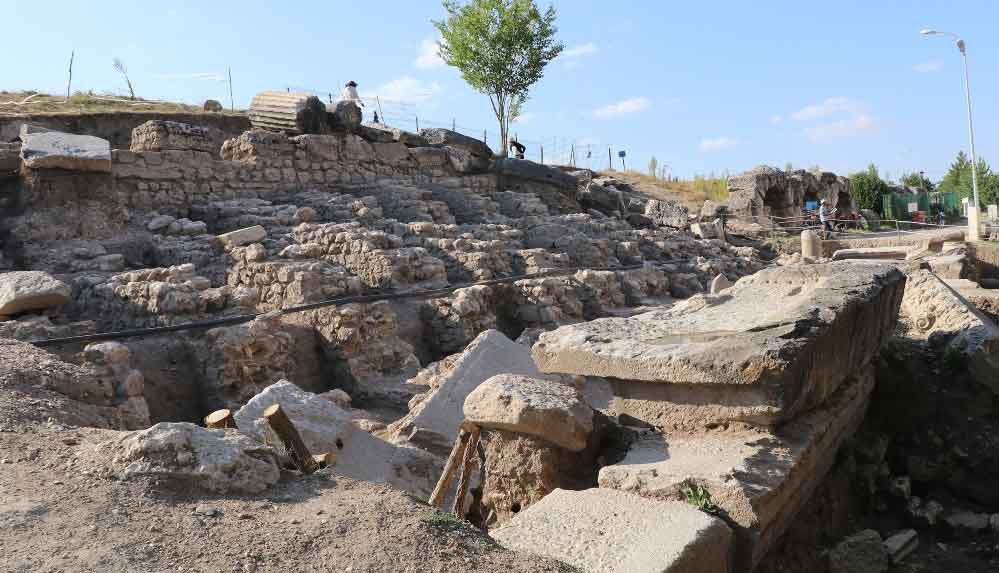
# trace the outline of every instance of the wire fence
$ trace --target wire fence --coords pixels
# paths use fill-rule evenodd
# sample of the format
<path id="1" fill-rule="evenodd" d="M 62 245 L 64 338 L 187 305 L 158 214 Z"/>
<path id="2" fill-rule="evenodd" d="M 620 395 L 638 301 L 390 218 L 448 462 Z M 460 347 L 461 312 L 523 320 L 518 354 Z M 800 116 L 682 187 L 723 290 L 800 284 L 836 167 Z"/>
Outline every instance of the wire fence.
<path id="1" fill-rule="evenodd" d="M 630 165 L 625 144 L 598 141 L 588 137 L 540 134 L 523 123 L 513 123 L 507 136 L 525 146 L 524 158 L 543 164 L 571 166 L 596 170 L 637 168 L 644 171 L 648 165 Z M 450 118 L 427 115 L 421 107 L 422 99 L 428 99 L 435 94 L 432 90 L 424 93 L 418 92 L 410 94 L 410 99 L 400 99 L 380 96 L 362 96 L 364 121 L 373 121 L 377 112 L 379 122 L 389 126 L 415 132 L 425 128 L 445 128 L 485 142 L 494 152 L 502 148 L 498 124 L 470 125 L 465 122 L 459 123 L 455 117 Z M 285 89 L 314 94 L 325 102 L 334 103 L 338 98 L 339 90 L 324 90 L 313 87 L 286 85 Z M 671 170 L 667 164 L 661 175 L 671 175 Z M 619 156 L 623 150 L 625 157 Z"/>

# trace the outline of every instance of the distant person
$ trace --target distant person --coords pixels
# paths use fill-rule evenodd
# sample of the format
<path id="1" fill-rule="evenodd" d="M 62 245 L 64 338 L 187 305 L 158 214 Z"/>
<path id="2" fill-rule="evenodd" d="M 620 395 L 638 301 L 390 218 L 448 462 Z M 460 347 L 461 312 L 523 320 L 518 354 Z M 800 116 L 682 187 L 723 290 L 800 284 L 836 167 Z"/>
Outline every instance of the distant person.
<path id="1" fill-rule="evenodd" d="M 939 225 L 943 226 L 946 225 L 946 216 L 944 210 L 940 210 L 938 216 Z"/>
<path id="2" fill-rule="evenodd" d="M 525 155 L 526 147 L 514 139 L 511 139 L 509 142 L 514 151 L 514 157 L 518 159 L 524 159 Z"/>
<path id="3" fill-rule="evenodd" d="M 373 112 L 374 116 L 374 123 L 379 123 L 379 119 L 378 112 L 376 111 Z"/>
<path id="4" fill-rule="evenodd" d="M 351 101 L 362 107 L 364 106 L 363 102 L 359 96 L 356 88 L 358 84 L 352 80 L 346 83 L 341 93 L 340 98 L 341 101 Z"/>
<path id="5" fill-rule="evenodd" d="M 834 217 L 835 211 L 828 207 L 828 203 L 826 199 L 822 199 L 819 208 L 819 217 L 823 230 L 824 239 L 829 239 L 832 235 L 833 230 L 832 221 Z"/>

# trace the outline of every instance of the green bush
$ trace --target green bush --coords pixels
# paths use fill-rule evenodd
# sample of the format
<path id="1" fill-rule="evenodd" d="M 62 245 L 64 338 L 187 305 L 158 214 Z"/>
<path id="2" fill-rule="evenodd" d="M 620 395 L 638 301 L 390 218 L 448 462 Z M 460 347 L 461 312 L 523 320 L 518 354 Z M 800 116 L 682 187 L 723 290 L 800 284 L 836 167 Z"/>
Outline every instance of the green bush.
<path id="1" fill-rule="evenodd" d="M 867 170 L 852 174 L 850 178 L 852 192 L 859 208 L 872 210 L 881 213 L 881 197 L 889 192 L 888 184 L 879 176 L 876 166 L 873 163 L 868 166 Z"/>

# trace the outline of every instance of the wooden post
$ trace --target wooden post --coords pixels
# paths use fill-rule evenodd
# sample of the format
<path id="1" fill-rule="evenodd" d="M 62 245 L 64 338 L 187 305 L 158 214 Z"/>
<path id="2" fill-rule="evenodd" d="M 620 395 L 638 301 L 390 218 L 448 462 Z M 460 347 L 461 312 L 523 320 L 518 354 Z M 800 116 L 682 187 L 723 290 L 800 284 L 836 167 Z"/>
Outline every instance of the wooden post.
<path id="1" fill-rule="evenodd" d="M 465 447 L 461 472 L 455 495 L 452 511 L 457 518 L 464 518 L 464 504 L 466 492 L 471 476 L 473 462 L 475 461 L 475 453 L 478 443 L 481 429 L 477 426 L 473 426 L 470 431 L 469 440 Z"/>
<path id="2" fill-rule="evenodd" d="M 235 428 L 236 426 L 231 409 L 221 409 L 213 412 L 204 418 L 205 427 L 210 429 L 227 428 Z"/>
<path id="3" fill-rule="evenodd" d="M 540 162 L 543 166 L 544 162 L 544 149 L 543 144 L 540 144 Z"/>
<path id="4" fill-rule="evenodd" d="M 293 463 L 302 472 L 307 474 L 316 471 L 318 465 L 303 442 L 298 432 L 279 404 L 274 404 L 264 411 L 263 416 L 275 433 L 285 446 Z"/>
<path id="5" fill-rule="evenodd" d="M 227 67 L 230 98 L 230 106 L 231 112 L 234 112 L 234 102 L 232 82 L 231 67 Z"/>
<path id="6" fill-rule="evenodd" d="M 469 437 L 469 433 L 463 426 L 459 431 L 459 435 L 456 439 L 446 463 L 443 472 L 436 485 L 428 501 L 429 505 L 436 507 L 442 507 L 445 496 L 453 478 L 454 473 L 459 461 L 462 459 L 462 455 Z"/>
<path id="7" fill-rule="evenodd" d="M 69 100 L 71 93 L 72 71 L 73 63 L 75 54 L 75 50 L 71 51 L 71 56 L 69 64 L 69 70 L 66 97 L 67 101 Z"/>
<path id="8" fill-rule="evenodd" d="M 387 123 L 380 102 L 380 96 L 376 96 L 376 104 L 378 108 L 379 114 L 381 118 L 381 123 L 385 125 L 387 125 Z"/>
<path id="9" fill-rule="evenodd" d="M 452 118 L 452 131 L 456 131 L 456 122 L 454 118 Z"/>
<path id="10" fill-rule="evenodd" d="M 485 128 L 483 131 L 483 142 L 487 144 L 488 146 L 487 135 L 487 131 Z"/>
<path id="11" fill-rule="evenodd" d="M 608 148 L 608 168 L 609 170 L 613 170 L 612 157 L 611 147 L 609 145 Z"/>
<path id="12" fill-rule="evenodd" d="M 419 121 L 418 116 L 415 116 L 416 131 L 419 132 L 420 128 L 419 127 Z"/>

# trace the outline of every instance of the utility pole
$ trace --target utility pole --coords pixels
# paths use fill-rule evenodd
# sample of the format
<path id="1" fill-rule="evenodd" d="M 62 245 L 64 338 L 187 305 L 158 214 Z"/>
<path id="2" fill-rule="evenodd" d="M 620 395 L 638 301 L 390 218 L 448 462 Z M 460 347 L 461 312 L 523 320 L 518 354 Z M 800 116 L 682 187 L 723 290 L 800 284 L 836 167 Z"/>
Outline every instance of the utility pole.
<path id="1" fill-rule="evenodd" d="M 234 112 L 234 102 L 232 82 L 231 67 L 227 66 L 229 94 L 230 94 L 230 104 L 231 112 Z"/>

